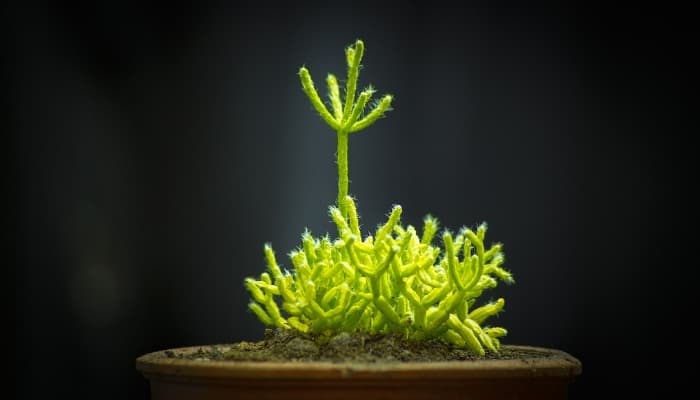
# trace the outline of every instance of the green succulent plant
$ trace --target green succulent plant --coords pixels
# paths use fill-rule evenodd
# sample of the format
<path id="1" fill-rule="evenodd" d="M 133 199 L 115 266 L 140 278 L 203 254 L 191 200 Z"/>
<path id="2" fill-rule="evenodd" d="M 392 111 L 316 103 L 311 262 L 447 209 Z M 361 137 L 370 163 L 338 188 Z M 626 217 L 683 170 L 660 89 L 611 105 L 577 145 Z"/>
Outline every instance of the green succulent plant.
<path id="1" fill-rule="evenodd" d="M 481 355 L 488 351 L 497 352 L 506 330 L 500 327 L 485 327 L 485 322 L 504 308 L 503 298 L 475 308 L 476 302 L 485 289 L 494 288 L 499 280 L 513 282 L 512 274 L 501 267 L 504 261 L 501 243 L 485 248 L 486 223 L 473 230 L 463 228 L 455 235 L 446 230 L 441 235 L 441 240 L 434 240 L 439 228 L 438 221 L 430 216 L 425 217 L 421 235 L 413 226 L 401 226 L 401 206 L 394 206 L 386 222 L 378 226 L 374 234 L 362 237 L 355 202 L 348 194 L 348 137 L 368 127 L 390 110 L 393 96 L 385 94 L 367 114 L 365 109 L 375 91 L 371 86 L 355 97 L 360 66 L 364 51 L 363 41 L 358 40 L 345 50 L 348 68 L 344 103 L 341 98 L 338 80 L 330 73 L 326 80 L 329 89 L 330 111 L 318 95 L 308 70 L 303 66 L 299 71 L 302 88 L 321 117 L 337 134 L 338 197 L 336 205 L 329 208 L 329 213 L 338 230 L 338 239 L 331 239 L 328 235 L 316 239 L 307 230 L 302 236 L 302 246 L 288 254 L 294 269 L 282 271 L 270 244 L 263 246 L 268 270 L 257 279 L 247 277 L 245 285 L 252 297 L 249 307 L 265 325 L 305 332 L 328 334 L 359 331 L 371 333 L 399 333 L 410 339 L 438 338 Z M 433 242 L 441 242 L 442 249 Z"/>

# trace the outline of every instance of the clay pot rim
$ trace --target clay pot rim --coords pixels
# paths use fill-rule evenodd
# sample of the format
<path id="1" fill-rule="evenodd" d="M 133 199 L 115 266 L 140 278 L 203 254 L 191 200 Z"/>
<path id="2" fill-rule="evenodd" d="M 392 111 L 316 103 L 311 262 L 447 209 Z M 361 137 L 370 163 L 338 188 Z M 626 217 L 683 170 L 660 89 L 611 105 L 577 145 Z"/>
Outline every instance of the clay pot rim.
<path id="1" fill-rule="evenodd" d="M 307 380 L 312 381 L 335 380 L 365 380 L 462 379 L 508 379 L 545 377 L 571 380 L 582 372 L 581 362 L 564 351 L 538 347 L 509 345 L 504 347 L 509 349 L 540 353 L 541 357 L 530 357 L 506 360 L 481 360 L 430 362 L 365 363 L 355 362 L 330 362 L 326 361 L 312 362 L 304 361 L 272 362 L 192 360 L 169 358 L 164 354 L 166 350 L 149 353 L 136 358 L 136 368 L 147 378 L 167 378 L 177 380 L 181 379 L 202 378 L 225 381 L 244 380 Z M 206 345 L 169 349 L 178 352 L 195 352 Z"/>

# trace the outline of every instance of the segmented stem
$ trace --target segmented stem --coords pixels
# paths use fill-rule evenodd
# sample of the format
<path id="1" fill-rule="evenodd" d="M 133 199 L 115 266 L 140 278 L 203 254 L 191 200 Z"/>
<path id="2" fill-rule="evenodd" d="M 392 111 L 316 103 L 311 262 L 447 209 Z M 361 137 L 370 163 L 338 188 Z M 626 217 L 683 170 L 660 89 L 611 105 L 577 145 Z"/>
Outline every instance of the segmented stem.
<path id="1" fill-rule="evenodd" d="M 338 171 L 338 186 L 337 205 L 343 215 L 347 217 L 347 210 L 342 201 L 349 193 L 348 139 L 349 133 L 355 133 L 368 127 L 385 114 L 390 109 L 393 96 L 385 95 L 363 119 L 362 115 L 374 91 L 371 86 L 363 90 L 355 102 L 355 97 L 361 62 L 364 52 L 364 43 L 358 39 L 354 44 L 346 49 L 346 58 L 348 67 L 344 105 L 341 99 L 337 78 L 332 74 L 328 74 L 326 79 L 332 113 L 322 101 L 317 92 L 307 68 L 301 67 L 299 73 L 302 87 L 314 108 L 325 122 L 337 133 L 337 145 L 336 160 Z"/>

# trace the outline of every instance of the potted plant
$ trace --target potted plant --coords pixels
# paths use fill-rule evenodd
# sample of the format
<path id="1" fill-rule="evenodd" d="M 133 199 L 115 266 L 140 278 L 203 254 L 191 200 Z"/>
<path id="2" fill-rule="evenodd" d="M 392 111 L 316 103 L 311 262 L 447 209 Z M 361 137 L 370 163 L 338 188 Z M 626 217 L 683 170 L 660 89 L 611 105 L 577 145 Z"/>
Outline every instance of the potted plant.
<path id="1" fill-rule="evenodd" d="M 337 228 L 338 238 L 315 237 L 308 231 L 303 234 L 301 247 L 290 253 L 292 271 L 283 271 L 270 244 L 263 247 L 268 270 L 256 278 L 247 278 L 244 283 L 252 298 L 249 308 L 268 329 L 262 342 L 172 349 L 140 356 L 135 367 L 150 379 L 152 398 L 200 399 L 205 398 L 354 398 L 565 398 L 568 384 L 582 371 L 580 362 L 562 351 L 531 347 L 501 345 L 500 340 L 508 333 L 503 327 L 487 326 L 488 319 L 504 309 L 504 298 L 483 305 L 478 301 L 483 292 L 496 286 L 499 281 L 513 283 L 512 274 L 503 268 L 504 257 L 501 243 L 486 246 L 486 224 L 473 229 L 463 228 L 454 234 L 447 230 L 439 234 L 438 220 L 430 216 L 424 218 L 422 231 L 401 224 L 402 207 L 395 205 L 384 223 L 371 235 L 362 236 L 355 202 L 349 194 L 348 145 L 350 136 L 370 126 L 391 109 L 392 95 L 382 96 L 366 114 L 365 110 L 375 92 L 371 86 L 356 95 L 364 44 L 359 40 L 345 50 L 348 68 L 344 100 L 336 77 L 330 73 L 326 80 L 329 89 L 330 109 L 323 103 L 305 66 L 298 70 L 302 87 L 318 114 L 337 133 L 338 198 L 328 212 Z"/>

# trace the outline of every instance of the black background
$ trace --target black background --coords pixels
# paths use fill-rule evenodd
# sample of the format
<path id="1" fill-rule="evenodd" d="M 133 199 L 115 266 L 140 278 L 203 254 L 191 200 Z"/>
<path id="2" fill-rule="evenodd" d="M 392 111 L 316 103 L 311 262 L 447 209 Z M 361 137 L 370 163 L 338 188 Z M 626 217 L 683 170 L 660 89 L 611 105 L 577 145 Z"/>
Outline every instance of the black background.
<path id="1" fill-rule="evenodd" d="M 318 235 L 333 230 L 325 211 L 335 198 L 335 136 L 314 113 L 299 87 L 297 69 L 306 64 L 320 88 L 328 71 L 344 77 L 343 47 L 362 37 L 367 47 L 360 81 L 395 96 L 394 111 L 367 131 L 350 137 L 351 192 L 358 198 L 365 233 L 382 220 L 395 202 L 404 206 L 404 223 L 417 224 L 430 212 L 453 230 L 488 220 L 490 240 L 505 242 L 508 267 L 516 275 L 517 285 L 500 287 L 486 296 L 507 298 L 506 309 L 496 322 L 510 330 L 506 342 L 561 348 L 582 359 L 585 374 L 571 387 L 571 398 L 599 397 L 602 390 L 628 392 L 630 383 L 642 384 L 644 390 L 668 390 L 660 378 L 672 360 L 691 337 L 681 323 L 689 278 L 684 255 L 692 252 L 679 229 L 690 226 L 693 149 L 684 138 L 698 127 L 680 122 L 692 112 L 680 99 L 689 92 L 686 60 L 693 51 L 683 10 L 646 8 L 512 6 L 490 4 L 324 2 L 281 6 L 272 1 L 171 4 L 108 2 L 69 5 L 24 3 L 10 6 L 11 59 L 8 64 L 16 182 L 16 388 L 19 399 L 51 394 L 103 398 L 147 398 L 148 384 L 132 367 L 139 354 L 170 347 L 260 339 L 263 328 L 247 310 L 243 278 L 263 271 L 262 244 L 271 241 L 283 263 L 306 226 Z"/>

